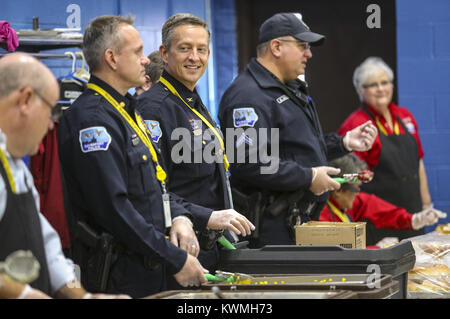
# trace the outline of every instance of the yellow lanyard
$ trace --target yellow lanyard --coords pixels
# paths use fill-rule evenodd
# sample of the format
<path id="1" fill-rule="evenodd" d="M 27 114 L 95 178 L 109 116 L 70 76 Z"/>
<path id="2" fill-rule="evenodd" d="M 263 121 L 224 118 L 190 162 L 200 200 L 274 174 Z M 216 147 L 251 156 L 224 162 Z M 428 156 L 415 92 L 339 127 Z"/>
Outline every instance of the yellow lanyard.
<path id="1" fill-rule="evenodd" d="M 161 76 L 159 80 L 162 83 L 168 88 L 170 92 L 179 98 L 184 104 L 208 126 L 212 131 L 219 141 L 223 154 L 224 165 L 226 172 L 228 172 L 229 164 L 225 152 L 225 146 L 222 138 L 213 125 L 200 113 L 196 110 L 194 109 L 186 102 L 184 100 L 177 91 L 165 78 Z"/>
<path id="2" fill-rule="evenodd" d="M 17 193 L 15 184 L 11 170 L 5 154 L 0 148 L 0 159 L 3 166 L 6 172 L 7 177 L 12 191 L 15 195 Z"/>
<path id="3" fill-rule="evenodd" d="M 328 200 L 327 203 L 331 209 L 334 214 L 338 217 L 339 217 L 340 220 L 345 223 L 349 223 L 350 221 L 347 215 L 339 210 L 339 209 Z"/>
<path id="4" fill-rule="evenodd" d="M 382 124 L 380 122 L 377 116 L 376 119 L 376 123 L 380 131 L 386 136 L 388 135 L 387 131 L 386 130 Z M 398 121 L 395 121 L 394 126 L 394 131 L 395 135 L 399 135 L 399 130 Z"/>
<path id="5" fill-rule="evenodd" d="M 97 85 L 92 83 L 88 83 L 87 86 L 90 89 L 102 95 L 110 104 L 114 106 L 130 125 L 138 135 L 142 141 L 148 148 L 151 154 L 153 162 L 155 163 L 156 169 L 156 177 L 160 182 L 162 186 L 164 194 L 166 192 L 165 183 L 167 177 L 166 173 L 160 165 L 158 161 L 157 154 L 146 132 L 146 127 L 141 117 L 135 113 L 137 124 L 118 102 L 107 92 Z"/>

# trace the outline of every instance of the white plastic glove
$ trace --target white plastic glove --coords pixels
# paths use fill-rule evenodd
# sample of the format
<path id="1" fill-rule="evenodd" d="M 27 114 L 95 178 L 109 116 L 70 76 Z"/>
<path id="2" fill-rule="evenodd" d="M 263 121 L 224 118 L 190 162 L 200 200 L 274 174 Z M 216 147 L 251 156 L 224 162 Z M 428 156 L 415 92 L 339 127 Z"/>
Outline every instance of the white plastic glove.
<path id="1" fill-rule="evenodd" d="M 347 132 L 344 138 L 344 147 L 349 151 L 365 151 L 370 150 L 375 139 L 378 133 L 377 129 L 370 120 L 365 123 L 357 127 L 352 130 Z"/>
<path id="2" fill-rule="evenodd" d="M 413 215 L 411 223 L 413 229 L 416 230 L 423 228 L 423 227 L 435 224 L 439 219 L 440 218 L 444 218 L 448 215 L 447 214 L 443 212 L 433 208 L 429 208 L 417 213 Z"/>
<path id="3" fill-rule="evenodd" d="M 395 237 L 386 237 L 380 240 L 380 241 L 376 243 L 376 247 L 377 246 L 381 248 L 388 247 L 396 244 L 399 243 L 399 238 Z"/>
<path id="4" fill-rule="evenodd" d="M 332 179 L 329 175 L 336 175 L 340 173 L 340 169 L 332 167 L 326 166 L 322 166 L 318 167 L 312 167 L 312 181 L 309 190 L 314 194 L 319 196 L 326 192 L 335 190 L 339 189 L 341 185 L 337 182 Z"/>

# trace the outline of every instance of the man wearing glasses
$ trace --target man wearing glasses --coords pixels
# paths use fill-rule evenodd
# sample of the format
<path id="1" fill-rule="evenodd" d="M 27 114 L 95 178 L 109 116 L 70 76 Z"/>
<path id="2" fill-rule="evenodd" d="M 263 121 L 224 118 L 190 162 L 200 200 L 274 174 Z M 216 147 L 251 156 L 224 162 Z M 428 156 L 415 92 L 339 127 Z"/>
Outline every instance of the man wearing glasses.
<path id="1" fill-rule="evenodd" d="M 257 58 L 250 61 L 246 70 L 238 76 L 224 94 L 219 107 L 219 120 L 225 136 L 227 128 L 255 129 L 258 133 L 259 140 L 255 142 L 249 134 L 236 141 L 227 141 L 227 145 L 233 145 L 236 155 L 240 148 L 245 148 L 245 163 L 231 163 L 231 181 L 234 188 L 247 195 L 262 194 L 262 213 L 252 219 L 259 217 L 259 236 L 253 244 L 258 247 L 270 244 L 295 244 L 293 226 L 297 223 L 302 223 L 312 219 L 317 220 L 331 190 L 339 189 L 340 185 L 327 175 L 340 173 L 338 169 L 327 166 L 327 161 L 341 156 L 352 150 L 370 149 L 377 132 L 373 125 L 366 123 L 348 133 L 344 138 L 334 134 L 323 135 L 314 102 L 308 94 L 306 82 L 299 80 L 298 76 L 304 74 L 308 60 L 312 57 L 311 46 L 322 45 L 325 36 L 310 31 L 299 13 L 279 13 L 266 20 L 260 28 L 257 50 Z M 277 167 L 268 172 L 265 163 L 278 161 Z M 270 150 L 279 150 L 279 154 L 262 154 L 261 149 Z M 260 137 L 264 130 L 268 139 L 262 141 Z M 257 143 L 258 147 L 248 147 Z M 250 161 L 256 156 L 258 161 Z M 251 216 L 254 212 L 246 211 Z"/>
<path id="2" fill-rule="evenodd" d="M 19 250 L 30 250 L 39 263 L 40 267 L 39 277 L 29 285 L 22 285 L 7 278 L 0 274 L 0 298 L 48 298 L 52 296 L 63 298 L 113 298 L 111 295 L 93 295 L 86 292 L 76 280 L 72 263 L 64 257 L 58 235 L 39 211 L 39 197 L 30 172 L 21 158 L 27 155 L 33 155 L 38 151 L 39 143 L 46 133 L 53 128 L 61 112 L 55 105 L 59 95 L 58 83 L 49 69 L 36 59 L 25 53 L 14 53 L 0 59 L 0 204 L 0 262 L 4 260 L 13 253 Z"/>

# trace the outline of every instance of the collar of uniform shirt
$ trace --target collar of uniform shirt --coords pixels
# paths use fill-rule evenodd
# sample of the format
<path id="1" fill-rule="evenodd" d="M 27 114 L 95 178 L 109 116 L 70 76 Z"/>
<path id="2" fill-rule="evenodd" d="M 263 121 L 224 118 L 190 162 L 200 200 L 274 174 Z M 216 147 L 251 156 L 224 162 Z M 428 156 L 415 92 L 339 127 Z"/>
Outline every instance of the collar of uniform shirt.
<path id="1" fill-rule="evenodd" d="M 190 106 L 198 110 L 202 109 L 200 107 L 201 101 L 196 89 L 195 87 L 194 90 L 195 91 L 191 91 L 184 85 L 172 76 L 165 70 L 164 70 L 162 74 L 162 78 L 163 77 L 168 81 L 169 81 L 179 94 Z"/>
<path id="2" fill-rule="evenodd" d="M 135 99 L 132 95 L 128 93 L 124 96 L 122 95 L 113 88 L 108 84 L 94 75 L 91 75 L 90 80 L 89 82 L 97 85 L 103 89 L 111 95 L 119 104 L 124 103 L 124 107 L 127 112 L 131 115 L 134 113 L 134 109 L 136 104 Z"/>

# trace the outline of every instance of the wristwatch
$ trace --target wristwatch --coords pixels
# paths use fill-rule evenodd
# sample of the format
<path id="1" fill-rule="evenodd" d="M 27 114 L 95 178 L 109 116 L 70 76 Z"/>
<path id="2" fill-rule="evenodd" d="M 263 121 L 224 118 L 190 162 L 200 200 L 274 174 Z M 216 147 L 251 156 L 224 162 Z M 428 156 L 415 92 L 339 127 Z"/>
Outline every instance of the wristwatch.
<path id="1" fill-rule="evenodd" d="M 38 261 L 34 256 L 31 251 L 18 250 L 8 256 L 4 262 L 0 262 L 0 273 L 3 273 L 15 281 L 25 284 L 30 283 L 37 279 L 39 275 L 40 269 L 40 265 Z"/>

